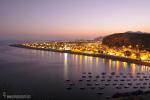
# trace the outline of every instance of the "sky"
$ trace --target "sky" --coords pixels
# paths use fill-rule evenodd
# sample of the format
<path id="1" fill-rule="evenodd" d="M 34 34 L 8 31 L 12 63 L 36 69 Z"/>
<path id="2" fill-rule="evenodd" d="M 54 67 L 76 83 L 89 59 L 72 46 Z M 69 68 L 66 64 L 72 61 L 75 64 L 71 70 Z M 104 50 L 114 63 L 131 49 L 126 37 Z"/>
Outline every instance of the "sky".
<path id="1" fill-rule="evenodd" d="M 149 29 L 150 23 L 150 0 L 0 0 L 0 40 L 61 40 L 84 39 L 92 39 L 96 37 L 108 35 L 114 33 L 124 32 L 129 31 L 137 31 L 150 32 L 150 27 Z"/>

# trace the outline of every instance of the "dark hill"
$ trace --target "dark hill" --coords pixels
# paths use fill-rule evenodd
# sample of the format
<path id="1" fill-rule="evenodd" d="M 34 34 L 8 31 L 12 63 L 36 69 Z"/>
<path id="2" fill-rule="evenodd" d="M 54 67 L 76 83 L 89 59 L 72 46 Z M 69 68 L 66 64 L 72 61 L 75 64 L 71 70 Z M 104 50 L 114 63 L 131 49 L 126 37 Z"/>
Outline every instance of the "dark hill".
<path id="1" fill-rule="evenodd" d="M 137 49 L 137 44 L 139 49 L 143 49 L 150 50 L 150 33 L 134 32 L 129 32 L 131 31 L 123 33 L 118 33 L 114 34 L 104 37 L 102 43 L 111 47 L 115 46 L 117 47 L 128 46 L 130 45 L 135 48 L 136 47 Z"/>

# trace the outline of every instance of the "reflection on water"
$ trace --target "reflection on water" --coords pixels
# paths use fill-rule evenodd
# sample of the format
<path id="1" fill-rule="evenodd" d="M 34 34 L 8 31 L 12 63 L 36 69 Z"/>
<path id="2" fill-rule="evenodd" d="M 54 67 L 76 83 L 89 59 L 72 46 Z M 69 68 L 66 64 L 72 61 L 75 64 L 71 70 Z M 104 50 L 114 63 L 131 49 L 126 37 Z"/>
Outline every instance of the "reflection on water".
<path id="1" fill-rule="evenodd" d="M 103 90 L 106 92 L 106 95 L 111 94 L 112 94 L 115 92 L 119 92 L 136 91 L 134 90 L 140 87 L 136 87 L 137 82 L 141 82 L 141 81 L 138 81 L 142 79 L 138 78 L 140 79 L 135 78 L 137 77 L 137 73 L 146 73 L 143 75 L 149 75 L 150 77 L 149 69 L 150 71 L 150 67 L 146 66 L 138 65 L 131 63 L 123 62 L 116 60 L 118 61 L 115 61 L 111 59 L 107 59 L 96 57 L 84 56 L 80 55 L 68 54 L 64 53 L 64 61 L 65 65 L 64 80 L 69 79 L 76 83 L 77 84 L 79 84 L 79 86 L 75 88 L 78 88 L 82 86 L 88 88 L 88 86 L 86 87 L 86 85 L 90 83 L 91 84 L 96 84 L 100 83 L 102 86 L 107 84 L 109 83 L 109 87 L 105 87 L 107 88 Z M 123 88 L 123 86 L 127 86 L 129 81 L 129 84 L 131 81 L 134 85 L 130 87 L 127 89 L 117 90 L 115 86 L 113 86 L 115 78 L 118 81 L 114 84 L 122 84 L 124 85 L 120 88 Z M 87 72 L 93 73 L 89 76 L 93 78 L 86 78 L 85 81 L 82 82 L 82 84 L 77 82 L 80 78 L 81 79 L 83 71 L 89 73 Z M 96 79 L 94 77 L 97 75 L 102 75 L 100 74 L 104 72 L 107 73 L 105 77 L 107 77 L 107 79 L 104 78 L 105 82 L 101 82 L 100 79 L 97 81 L 96 82 L 92 81 L 92 80 Z M 115 76 L 113 76 L 113 79 L 109 79 L 109 74 L 110 76 L 113 71 L 115 74 Z M 142 81 L 143 82 L 139 84 L 143 84 L 140 86 L 143 86 L 144 82 L 148 82 L 146 81 Z M 74 65 L 75 68 L 74 68 L 71 66 L 69 65 Z M 119 76 L 119 78 L 116 78 L 116 76 Z M 93 82 L 87 82 L 88 81 L 86 80 L 91 81 Z M 110 80 L 110 82 L 106 81 L 106 80 Z M 125 80 L 123 82 L 119 80 Z M 123 75 L 119 74 L 122 73 L 123 73 Z M 127 77 L 125 78 L 123 79 L 123 77 Z M 146 89 L 148 89 L 147 86 Z M 135 80 L 137 81 L 132 81 Z M 67 62 L 68 60 L 68 64 Z M 69 76 L 66 76 L 67 75 Z M 132 77 L 134 78 L 131 78 Z M 109 90 L 110 89 L 112 90 Z"/>
<path id="2" fill-rule="evenodd" d="M 66 80 L 68 77 L 68 54 L 66 53 L 64 53 L 64 76 Z"/>
<path id="3" fill-rule="evenodd" d="M 136 65 L 135 64 L 131 64 L 131 71 L 132 75 L 134 75 L 135 76 L 137 71 L 136 70 Z"/>
<path id="4" fill-rule="evenodd" d="M 75 65 L 77 69 L 78 69 L 76 74 L 79 74 L 85 71 L 89 71 L 90 72 L 94 71 L 95 75 L 97 73 L 103 72 L 112 73 L 110 72 L 115 72 L 117 74 L 122 73 L 120 72 L 127 73 L 132 73 L 132 75 L 134 75 L 139 72 L 148 73 L 150 68 L 147 66 L 138 65 L 131 63 L 123 62 L 116 60 L 118 61 L 115 61 L 111 59 L 107 59 L 96 57 L 87 56 L 71 54 L 64 53 L 63 56 L 64 54 L 64 67 L 65 71 L 64 73 L 65 75 L 63 76 L 68 77 L 66 76 L 68 71 L 71 66 L 67 66 L 70 65 Z"/>

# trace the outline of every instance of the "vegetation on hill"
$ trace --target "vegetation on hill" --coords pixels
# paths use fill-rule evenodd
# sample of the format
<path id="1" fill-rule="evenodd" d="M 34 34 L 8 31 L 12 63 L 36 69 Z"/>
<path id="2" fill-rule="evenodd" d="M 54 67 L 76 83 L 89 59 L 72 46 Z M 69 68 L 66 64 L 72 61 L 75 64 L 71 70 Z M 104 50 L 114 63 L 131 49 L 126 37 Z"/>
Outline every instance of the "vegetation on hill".
<path id="1" fill-rule="evenodd" d="M 117 33 L 104 37 L 102 42 L 103 44 L 108 46 L 111 47 L 116 47 L 129 46 L 133 46 L 131 47 L 136 48 L 150 50 L 150 33 L 137 32 L 133 32 L 129 31 L 130 32 L 121 33 Z"/>

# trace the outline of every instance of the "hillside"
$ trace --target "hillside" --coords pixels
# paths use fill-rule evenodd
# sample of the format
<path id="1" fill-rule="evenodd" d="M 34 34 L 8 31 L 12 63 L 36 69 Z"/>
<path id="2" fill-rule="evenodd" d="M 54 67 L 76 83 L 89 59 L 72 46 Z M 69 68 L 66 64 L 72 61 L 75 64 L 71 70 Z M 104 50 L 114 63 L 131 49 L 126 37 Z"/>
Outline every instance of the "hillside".
<path id="1" fill-rule="evenodd" d="M 105 45 L 107 45 L 111 47 L 115 46 L 117 47 L 128 46 L 130 45 L 135 48 L 139 47 L 137 48 L 142 49 L 150 50 L 150 33 L 136 32 L 126 32 L 124 33 L 117 33 L 104 37 L 102 43 Z"/>

